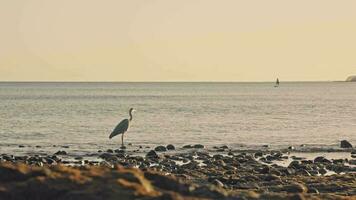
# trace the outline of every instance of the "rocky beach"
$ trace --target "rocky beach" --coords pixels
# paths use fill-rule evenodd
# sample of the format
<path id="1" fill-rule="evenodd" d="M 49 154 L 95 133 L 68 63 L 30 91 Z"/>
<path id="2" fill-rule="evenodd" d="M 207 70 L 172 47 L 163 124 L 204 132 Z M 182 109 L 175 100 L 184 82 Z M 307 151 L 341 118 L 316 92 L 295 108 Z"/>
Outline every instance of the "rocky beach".
<path id="1" fill-rule="evenodd" d="M 26 155 L 19 155 L 1 154 L 0 159 L 0 199 L 356 199 L 356 151 L 348 141 L 342 141 L 339 148 L 329 149 L 306 149 L 301 146 L 282 149 L 272 149 L 267 146 L 257 150 L 247 150 L 233 149 L 226 145 L 207 148 L 203 145 L 199 144 L 186 145 L 178 147 L 173 145 L 158 146 L 154 147 L 129 145 L 124 149 L 107 149 L 80 156 L 72 154 L 70 146 L 62 146 L 52 155 L 30 153 Z"/>

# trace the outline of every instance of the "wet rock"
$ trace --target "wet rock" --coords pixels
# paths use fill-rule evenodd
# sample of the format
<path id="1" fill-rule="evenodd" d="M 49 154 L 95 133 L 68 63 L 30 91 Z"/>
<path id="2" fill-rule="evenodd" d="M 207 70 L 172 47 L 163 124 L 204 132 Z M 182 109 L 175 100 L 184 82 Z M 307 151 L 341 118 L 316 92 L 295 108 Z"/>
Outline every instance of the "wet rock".
<path id="1" fill-rule="evenodd" d="M 258 151 L 260 152 L 257 152 L 254 154 L 255 158 L 262 157 L 263 156 L 263 152 L 262 151 Z"/>
<path id="2" fill-rule="evenodd" d="M 304 185 L 300 183 L 294 183 L 292 184 L 283 186 L 283 191 L 285 191 L 289 193 L 306 193 L 308 190 L 305 185 Z"/>
<path id="3" fill-rule="evenodd" d="M 62 151 L 60 150 L 56 152 L 55 155 L 67 155 L 67 152 L 66 151 Z"/>
<path id="4" fill-rule="evenodd" d="M 266 181 L 277 181 L 281 182 L 281 178 L 279 176 L 275 175 L 271 174 L 273 175 L 267 175 L 263 177 L 263 180 Z"/>
<path id="5" fill-rule="evenodd" d="M 327 173 L 327 170 L 324 168 L 320 168 L 319 171 L 319 173 L 323 175 Z"/>
<path id="6" fill-rule="evenodd" d="M 185 145 L 181 148 L 186 149 L 193 148 L 193 146 L 191 145 Z"/>
<path id="7" fill-rule="evenodd" d="M 289 146 L 288 149 L 291 150 L 295 150 L 295 147 L 293 146 Z"/>
<path id="8" fill-rule="evenodd" d="M 146 157 L 151 158 L 159 158 L 158 153 L 157 155 L 156 151 L 153 150 L 149 151 L 146 155 Z"/>
<path id="9" fill-rule="evenodd" d="M 318 156 L 320 157 L 316 157 L 314 160 L 314 163 L 331 163 L 331 161 L 322 156 Z"/>
<path id="10" fill-rule="evenodd" d="M 157 146 L 154 150 L 158 152 L 162 152 L 167 151 L 166 147 L 162 146 Z"/>
<path id="11" fill-rule="evenodd" d="M 319 191 L 315 188 L 313 187 L 308 189 L 308 193 L 319 194 Z"/>
<path id="12" fill-rule="evenodd" d="M 198 149 L 203 148 L 204 148 L 204 145 L 198 144 L 196 144 L 192 147 L 195 148 L 200 148 Z"/>
<path id="13" fill-rule="evenodd" d="M 354 165 L 356 165 L 356 160 L 352 159 L 354 160 L 349 160 L 349 164 Z"/>
<path id="14" fill-rule="evenodd" d="M 219 187 L 224 187 L 224 185 L 220 180 L 216 179 L 215 178 L 212 182 L 213 184 Z"/>
<path id="15" fill-rule="evenodd" d="M 342 140 L 340 143 L 340 148 L 352 148 L 353 147 L 351 143 L 346 140 Z"/>
<path id="16" fill-rule="evenodd" d="M 167 150 L 175 150 L 175 146 L 171 144 L 169 144 L 166 146 Z"/>
<path id="17" fill-rule="evenodd" d="M 84 158 L 80 156 L 78 156 L 73 159 L 78 160 L 82 160 Z"/>

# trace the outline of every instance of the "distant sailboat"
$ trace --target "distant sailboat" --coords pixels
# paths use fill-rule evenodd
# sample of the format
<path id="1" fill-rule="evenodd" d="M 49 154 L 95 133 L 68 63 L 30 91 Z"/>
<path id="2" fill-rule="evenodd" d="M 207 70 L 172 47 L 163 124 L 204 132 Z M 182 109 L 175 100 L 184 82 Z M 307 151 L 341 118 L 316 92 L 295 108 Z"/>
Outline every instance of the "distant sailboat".
<path id="1" fill-rule="evenodd" d="M 274 87 L 279 87 L 279 83 L 280 84 L 278 77 L 277 79 Z"/>

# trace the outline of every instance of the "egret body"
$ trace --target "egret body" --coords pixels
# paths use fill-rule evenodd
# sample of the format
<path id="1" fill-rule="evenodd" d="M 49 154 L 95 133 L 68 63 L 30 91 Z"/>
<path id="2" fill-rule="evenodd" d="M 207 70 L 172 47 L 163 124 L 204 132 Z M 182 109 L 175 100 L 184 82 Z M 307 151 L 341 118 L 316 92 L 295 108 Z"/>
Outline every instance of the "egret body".
<path id="1" fill-rule="evenodd" d="M 123 139 L 124 137 L 124 133 L 127 132 L 128 129 L 131 121 L 133 119 L 132 114 L 132 112 L 135 110 L 132 108 L 130 108 L 129 113 L 129 119 L 123 119 L 114 129 L 110 135 L 109 138 L 110 139 L 117 135 L 122 134 L 121 139 L 122 137 L 122 147 L 124 147 L 124 143 Z"/>

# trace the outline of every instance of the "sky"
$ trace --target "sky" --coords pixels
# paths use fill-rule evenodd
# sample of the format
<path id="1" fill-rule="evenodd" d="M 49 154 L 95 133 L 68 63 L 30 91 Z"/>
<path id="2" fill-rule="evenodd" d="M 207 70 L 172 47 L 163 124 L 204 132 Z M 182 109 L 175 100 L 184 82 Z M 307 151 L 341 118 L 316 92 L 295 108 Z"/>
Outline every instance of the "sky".
<path id="1" fill-rule="evenodd" d="M 282 81 L 314 81 L 345 80 L 348 75 L 356 74 L 356 0 L 297 0 L 293 1 L 281 0 L 116 0 L 0 0 L 0 81 L 274 81 L 277 77 Z"/>

